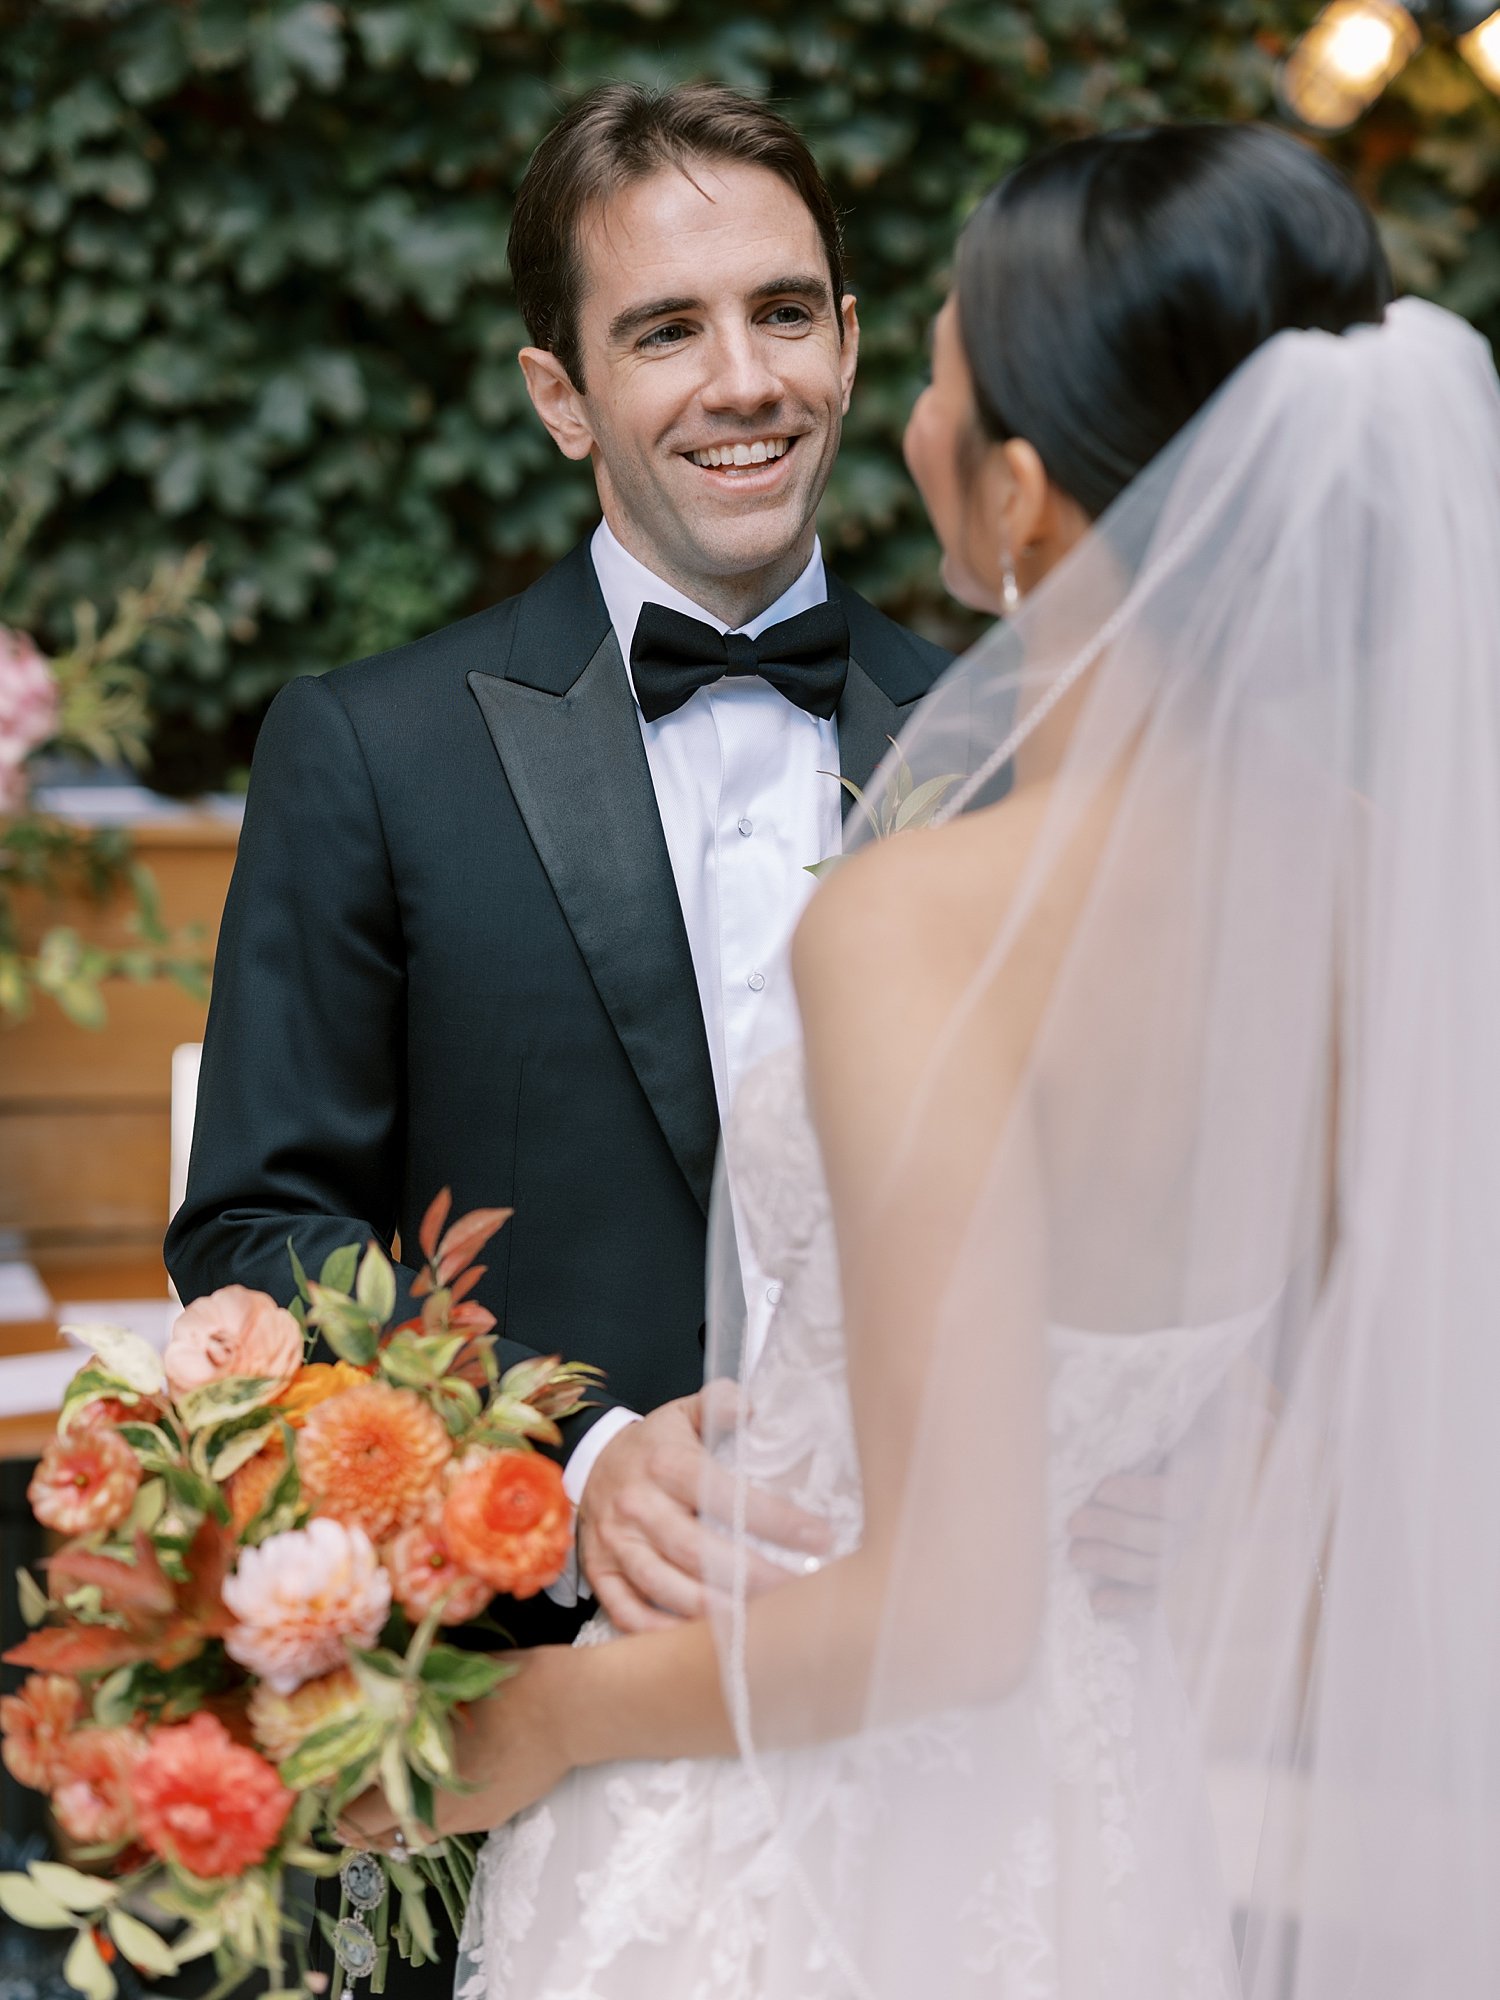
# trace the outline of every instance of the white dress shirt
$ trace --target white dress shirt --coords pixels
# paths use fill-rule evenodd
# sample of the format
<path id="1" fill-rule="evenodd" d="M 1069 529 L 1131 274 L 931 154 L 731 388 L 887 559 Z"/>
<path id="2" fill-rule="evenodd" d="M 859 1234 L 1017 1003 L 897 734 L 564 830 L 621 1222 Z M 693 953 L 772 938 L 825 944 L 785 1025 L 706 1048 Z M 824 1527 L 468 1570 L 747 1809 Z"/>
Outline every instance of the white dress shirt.
<path id="1" fill-rule="evenodd" d="M 734 677 L 698 690 L 675 712 L 640 727 L 697 979 L 721 1121 L 746 1071 L 759 1055 L 792 1040 L 798 1029 L 785 945 L 815 883 L 806 867 L 840 850 L 842 820 L 837 723 L 805 713 L 757 677 Z M 822 551 L 816 543 L 807 567 L 784 594 L 744 627 L 732 628 L 647 569 L 601 522 L 592 540 L 591 557 L 627 670 L 640 609 L 648 600 L 705 622 L 718 632 L 740 629 L 749 637 L 827 600 Z M 635 1414 L 616 1408 L 597 1421 L 571 1455 L 563 1482 L 576 1508 L 599 1452 Z M 753 1338 L 768 1315 L 756 1272 L 744 1270 Z M 575 1601 L 576 1581 L 570 1574 L 549 1593 L 564 1603 Z"/>

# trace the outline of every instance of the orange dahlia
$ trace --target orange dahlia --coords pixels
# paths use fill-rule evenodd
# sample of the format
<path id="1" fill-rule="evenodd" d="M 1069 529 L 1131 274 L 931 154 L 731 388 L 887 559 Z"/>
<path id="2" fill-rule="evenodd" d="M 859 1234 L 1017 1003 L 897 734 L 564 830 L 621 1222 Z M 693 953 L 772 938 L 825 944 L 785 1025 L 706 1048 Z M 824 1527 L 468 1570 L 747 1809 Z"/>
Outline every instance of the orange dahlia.
<path id="1" fill-rule="evenodd" d="M 257 1683 L 249 1699 L 249 1721 L 257 1744 L 276 1765 L 285 1762 L 315 1731 L 363 1712 L 364 1700 L 353 1670 L 345 1667 L 303 1684 L 288 1695 L 279 1694 L 268 1682 Z"/>
<path id="2" fill-rule="evenodd" d="M 43 1525 L 71 1537 L 117 1526 L 129 1512 L 141 1479 L 140 1465 L 132 1449 L 108 1426 L 72 1430 L 50 1441 L 27 1489 L 33 1513 Z"/>
<path id="3" fill-rule="evenodd" d="M 131 1788 L 142 1842 L 154 1853 L 200 1878 L 237 1877 L 263 1860 L 277 1842 L 295 1798 L 260 1754 L 236 1744 L 216 1718 L 201 1712 L 183 1725 L 158 1729 L 134 1771 Z"/>
<path id="4" fill-rule="evenodd" d="M 340 1359 L 332 1363 L 305 1363 L 276 1399 L 275 1408 L 296 1430 L 302 1427 L 310 1410 L 322 1402 L 347 1390 L 367 1385 L 371 1378 L 366 1371 Z"/>
<path id="5" fill-rule="evenodd" d="M 17 1694 L 0 1697 L 0 1761 L 20 1784 L 39 1791 L 50 1791 L 55 1781 L 55 1766 L 62 1746 L 83 1712 L 83 1693 L 73 1681 L 60 1675 L 30 1674 Z"/>
<path id="6" fill-rule="evenodd" d="M 85 1728 L 72 1733 L 59 1749 L 55 1766 L 52 1805 L 56 1820 L 68 1839 L 80 1845 L 116 1846 L 136 1830 L 131 1789 L 132 1776 L 147 1749 L 146 1738 L 132 1728 Z"/>
<path id="7" fill-rule="evenodd" d="M 413 1391 L 393 1389 L 379 1382 L 368 1382 L 323 1401 L 310 1411 L 297 1440 L 297 1459 L 304 1499 L 315 1513 L 364 1531 L 378 1543 L 413 1521 L 423 1511 L 452 1450 L 449 1433 L 436 1412 Z"/>
<path id="8" fill-rule="evenodd" d="M 442 1537 L 453 1558 L 466 1570 L 516 1599 L 530 1597 L 555 1580 L 565 1566 L 572 1542 L 572 1513 L 558 1465 L 533 1451 L 501 1450 L 475 1453 L 458 1469 L 442 1510 Z"/>
<path id="9" fill-rule="evenodd" d="M 420 1624 L 440 1598 L 444 1600 L 438 1623 L 445 1625 L 461 1624 L 477 1616 L 489 1603 L 495 1588 L 483 1578 L 467 1573 L 453 1558 L 442 1535 L 440 1507 L 434 1507 L 385 1546 L 381 1556 L 390 1575 L 396 1600 L 412 1620 Z"/>

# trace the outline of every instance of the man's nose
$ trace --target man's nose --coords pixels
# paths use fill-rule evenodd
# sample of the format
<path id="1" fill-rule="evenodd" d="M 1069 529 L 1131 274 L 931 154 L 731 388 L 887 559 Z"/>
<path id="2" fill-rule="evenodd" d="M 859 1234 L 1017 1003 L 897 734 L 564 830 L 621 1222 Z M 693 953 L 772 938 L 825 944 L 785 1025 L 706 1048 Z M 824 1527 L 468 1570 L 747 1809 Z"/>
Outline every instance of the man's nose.
<path id="1" fill-rule="evenodd" d="M 706 409 L 749 415 L 779 401 L 783 392 L 782 381 L 764 351 L 764 343 L 757 340 L 749 328 L 725 335 L 715 344 L 713 362 L 700 394 Z"/>

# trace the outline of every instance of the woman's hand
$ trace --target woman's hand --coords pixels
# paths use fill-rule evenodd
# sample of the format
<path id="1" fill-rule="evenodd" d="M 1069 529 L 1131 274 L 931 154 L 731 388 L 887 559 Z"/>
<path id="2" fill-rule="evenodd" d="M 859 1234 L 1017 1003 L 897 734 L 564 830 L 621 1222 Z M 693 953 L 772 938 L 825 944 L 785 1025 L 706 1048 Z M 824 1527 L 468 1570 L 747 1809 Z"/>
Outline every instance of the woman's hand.
<path id="1" fill-rule="evenodd" d="M 472 1790 L 436 1794 L 436 1826 L 428 1831 L 432 1836 L 491 1831 L 549 1793 L 571 1769 L 564 1729 L 575 1654 L 571 1648 L 555 1646 L 510 1655 L 520 1670 L 491 1694 L 454 1717 L 456 1773 Z M 388 1850 L 399 1823 L 382 1789 L 375 1787 L 364 1793 L 346 1811 L 340 1822 L 340 1835 L 351 1845 Z"/>

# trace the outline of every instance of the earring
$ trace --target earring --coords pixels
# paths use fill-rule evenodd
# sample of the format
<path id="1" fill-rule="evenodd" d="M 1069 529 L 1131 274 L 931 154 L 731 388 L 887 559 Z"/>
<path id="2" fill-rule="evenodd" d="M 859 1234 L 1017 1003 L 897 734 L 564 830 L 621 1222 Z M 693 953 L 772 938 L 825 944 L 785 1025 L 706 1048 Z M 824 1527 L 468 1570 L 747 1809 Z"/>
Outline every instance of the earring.
<path id="1" fill-rule="evenodd" d="M 1021 593 L 1008 546 L 1002 548 L 1001 567 L 1001 603 L 1002 615 L 1008 619 L 1014 617 L 1021 604 Z"/>

